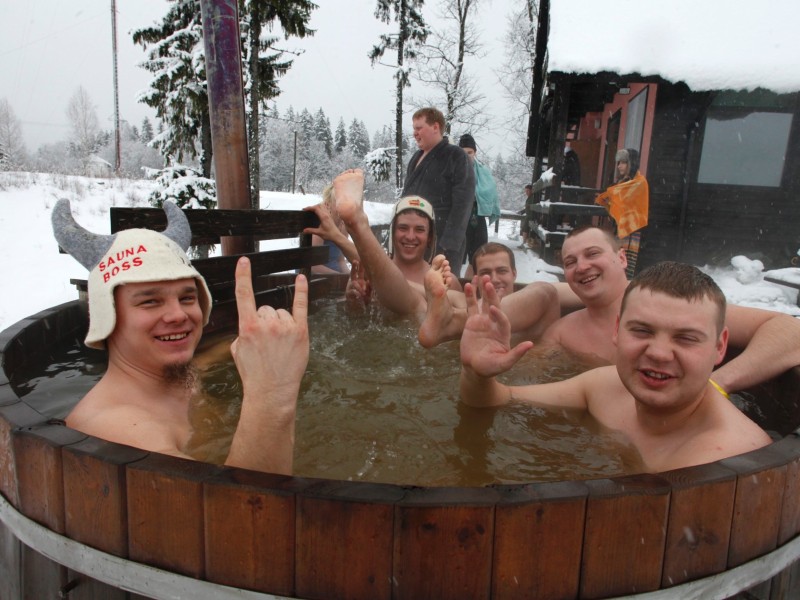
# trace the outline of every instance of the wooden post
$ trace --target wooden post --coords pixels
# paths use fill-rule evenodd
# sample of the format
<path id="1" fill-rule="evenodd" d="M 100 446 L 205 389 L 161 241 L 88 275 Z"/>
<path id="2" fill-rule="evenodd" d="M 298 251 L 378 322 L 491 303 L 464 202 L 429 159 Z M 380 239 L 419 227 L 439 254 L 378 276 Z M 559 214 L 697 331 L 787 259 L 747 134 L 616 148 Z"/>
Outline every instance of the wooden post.
<path id="1" fill-rule="evenodd" d="M 239 19 L 236 0 L 200 0 L 202 17 L 214 165 L 219 209 L 250 209 L 250 189 L 244 105 L 239 28 Z M 223 254 L 228 255 L 254 252 L 254 244 L 252 238 L 226 237 L 222 240 Z"/>

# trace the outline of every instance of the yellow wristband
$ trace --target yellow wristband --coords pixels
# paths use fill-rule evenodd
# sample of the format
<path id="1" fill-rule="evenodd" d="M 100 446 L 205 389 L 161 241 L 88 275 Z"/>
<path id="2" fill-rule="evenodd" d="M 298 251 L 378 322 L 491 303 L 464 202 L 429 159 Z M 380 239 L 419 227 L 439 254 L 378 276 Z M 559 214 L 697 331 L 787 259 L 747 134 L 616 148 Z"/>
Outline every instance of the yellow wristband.
<path id="1" fill-rule="evenodd" d="M 729 399 L 729 394 L 718 384 L 713 380 L 709 379 L 709 383 L 721 394 L 727 399 Z"/>

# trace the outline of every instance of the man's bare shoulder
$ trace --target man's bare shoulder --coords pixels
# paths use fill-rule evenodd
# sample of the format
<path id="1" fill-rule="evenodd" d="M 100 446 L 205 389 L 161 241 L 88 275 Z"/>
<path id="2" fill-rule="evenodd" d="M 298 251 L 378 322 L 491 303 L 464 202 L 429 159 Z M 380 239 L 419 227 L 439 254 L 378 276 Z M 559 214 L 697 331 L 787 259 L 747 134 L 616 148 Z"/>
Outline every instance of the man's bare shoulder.
<path id="1" fill-rule="evenodd" d="M 188 438 L 188 429 L 161 420 L 158 413 L 138 404 L 121 400 L 105 393 L 103 389 L 98 390 L 96 386 L 78 403 L 66 418 L 67 426 L 94 437 L 151 451 L 159 452 L 176 456 L 187 457 L 181 450 Z"/>

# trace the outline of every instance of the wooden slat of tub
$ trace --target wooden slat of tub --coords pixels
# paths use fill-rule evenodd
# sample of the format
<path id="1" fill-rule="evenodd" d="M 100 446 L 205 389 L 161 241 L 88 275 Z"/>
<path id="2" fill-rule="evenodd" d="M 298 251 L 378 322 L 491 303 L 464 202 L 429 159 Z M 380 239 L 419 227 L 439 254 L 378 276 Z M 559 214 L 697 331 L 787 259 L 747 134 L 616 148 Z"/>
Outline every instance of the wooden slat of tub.
<path id="1" fill-rule="evenodd" d="M 19 490 L 20 511 L 28 517 L 54 531 L 61 534 L 65 533 L 64 496 L 62 462 L 62 447 L 85 439 L 86 435 L 61 425 L 44 425 L 30 428 L 18 429 L 12 432 L 12 441 L 14 449 Z"/>
<path id="2" fill-rule="evenodd" d="M 148 452 L 90 437 L 80 442 L 63 448 L 62 453 L 64 480 L 65 526 L 67 537 L 123 558 L 128 556 L 128 525 L 125 465 L 146 458 Z"/>
<path id="3" fill-rule="evenodd" d="M 787 460 L 786 480 L 781 515 L 781 520 L 778 538 L 778 545 L 782 545 L 800 533 L 800 437 L 796 434 L 791 434 L 774 444 L 771 448 L 783 454 Z"/>
<path id="4" fill-rule="evenodd" d="M 724 571 L 727 565 L 734 501 L 736 490 L 736 474 L 723 466 L 714 463 L 659 474 L 671 483 L 672 487 L 662 581 L 662 587 L 668 587 Z"/>
<path id="5" fill-rule="evenodd" d="M 526 598 L 568 599 L 577 597 L 578 591 L 585 516 L 588 488 L 583 482 L 559 482 L 522 486 L 496 486 L 501 498 L 496 507 L 492 585 L 492 598 L 496 600 Z"/>
<path id="6" fill-rule="evenodd" d="M 395 600 L 429 598 L 441 600 L 469 598 L 475 600 L 489 597 L 491 592 L 492 557 L 494 534 L 494 504 L 499 498 L 499 492 L 489 489 L 439 488 L 411 489 L 395 509 L 394 578 L 394 595 Z"/>
<path id="7" fill-rule="evenodd" d="M 728 568 L 733 568 L 777 548 L 784 491 L 786 482 L 787 461 L 784 455 L 767 447 L 756 451 L 719 461 L 723 465 L 737 473 L 737 484 L 728 561 Z"/>
<path id="8" fill-rule="evenodd" d="M 28 427 L 43 423 L 45 419 L 42 415 L 23 402 L 17 401 L 0 407 L 0 492 L 15 508 L 20 509 L 18 481 L 14 449 L 12 439 L 12 432 L 19 427 Z M 11 387 L 7 384 L 0 388 L 6 398 L 11 392 Z"/>
<path id="9" fill-rule="evenodd" d="M 129 553 L 130 559 L 194 577 L 202 577 L 204 573 L 204 523 L 202 481 L 220 472 L 221 468 L 210 464 L 157 454 L 152 454 L 140 461 L 126 465 Z"/>
<path id="10" fill-rule="evenodd" d="M 306 486 L 303 480 L 239 469 L 228 469 L 204 482 L 206 579 L 217 583 L 283 595 L 294 596 L 295 567 L 295 494 Z"/>
<path id="11" fill-rule="evenodd" d="M 397 486 L 367 483 L 356 483 L 332 481 L 316 482 L 297 497 L 296 584 L 296 595 L 305 598 L 341 598 L 371 600 L 387 600 L 392 598 L 392 547 L 394 532 L 394 504 L 404 496 L 403 489 Z"/>
<path id="12" fill-rule="evenodd" d="M 610 479 L 586 481 L 589 488 L 580 589 L 580 598 L 587 599 L 652 591 L 660 586 L 665 544 L 670 485 L 663 479 L 649 474 Z"/>

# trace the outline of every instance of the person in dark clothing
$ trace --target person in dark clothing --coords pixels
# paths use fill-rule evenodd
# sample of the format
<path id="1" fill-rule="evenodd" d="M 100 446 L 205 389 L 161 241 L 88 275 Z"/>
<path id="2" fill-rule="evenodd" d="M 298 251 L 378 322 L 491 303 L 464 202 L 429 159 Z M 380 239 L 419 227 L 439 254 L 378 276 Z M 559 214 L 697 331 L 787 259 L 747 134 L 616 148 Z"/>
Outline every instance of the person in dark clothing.
<path id="1" fill-rule="evenodd" d="M 415 139 L 419 148 L 409 160 L 402 197 L 416 195 L 428 200 L 434 208 L 436 217 L 437 253 L 444 254 L 451 265 L 462 265 L 466 247 L 466 231 L 475 198 L 475 179 L 474 170 L 463 150 L 450 142 L 443 134 L 445 127 L 444 115 L 438 109 L 428 107 L 416 111 L 412 118 Z"/>

